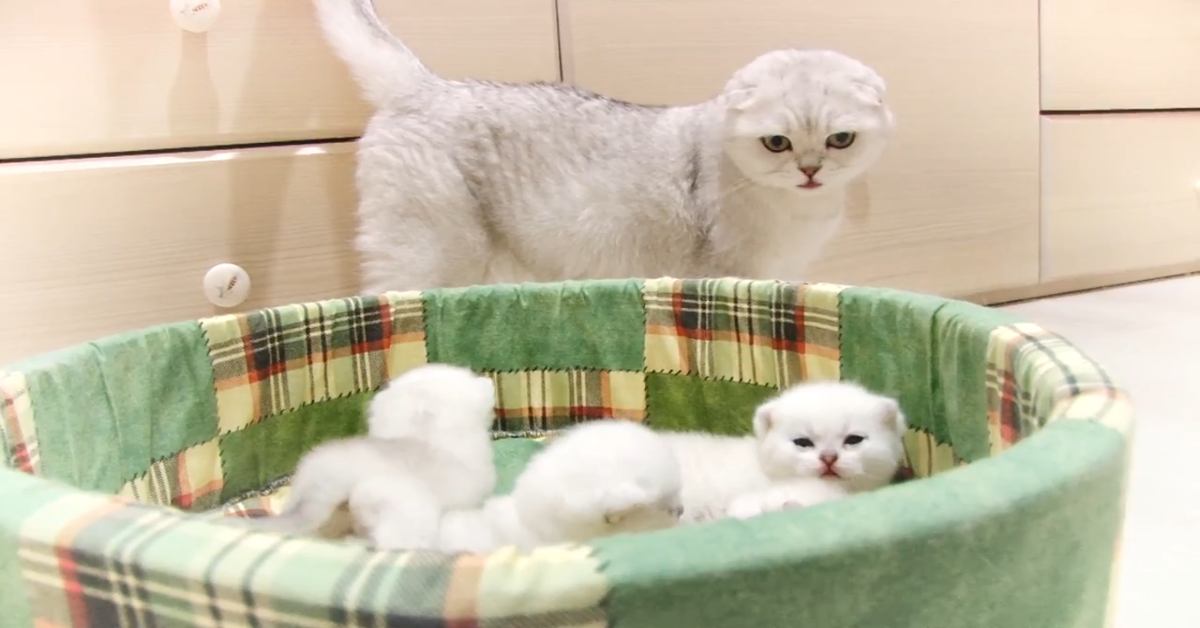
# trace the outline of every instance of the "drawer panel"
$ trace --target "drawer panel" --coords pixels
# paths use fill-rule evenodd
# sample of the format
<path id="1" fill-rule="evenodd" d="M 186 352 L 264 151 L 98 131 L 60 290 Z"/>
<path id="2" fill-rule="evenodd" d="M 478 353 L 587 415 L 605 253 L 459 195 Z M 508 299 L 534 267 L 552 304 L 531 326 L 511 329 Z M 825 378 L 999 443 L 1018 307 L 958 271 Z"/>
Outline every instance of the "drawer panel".
<path id="1" fill-rule="evenodd" d="M 0 98 L 0 158 L 78 154 L 192 146 L 212 146 L 293 139 L 356 136 L 370 112 L 341 61 L 334 56 L 319 31 L 311 2 L 300 0 L 240 0 L 224 2 L 217 25 L 205 35 L 183 32 L 171 19 L 166 0 L 41 0 L 0 3 L 0 83 L 8 97 Z M 381 16 L 432 68 L 448 76 L 520 81 L 559 79 L 554 0 L 376 0 Z"/>
<path id="2" fill-rule="evenodd" d="M 1181 265 L 1194 265 L 1200 270 L 1200 114 L 1155 113 L 1044 117 L 1044 165 L 1044 279 L 1050 281 L 1074 278 L 1095 278 L 1091 285 L 1105 285 L 1104 277 L 1162 268 L 1174 271 Z"/>
<path id="3" fill-rule="evenodd" d="M 716 95 L 731 73 L 760 53 L 784 47 L 833 48 L 865 61 L 885 77 L 897 122 L 896 133 L 883 161 L 852 193 L 851 220 L 810 276 L 814 279 L 887 286 L 954 295 L 1038 282 L 1038 9 L 1036 0 L 988 2 L 862 0 L 849 12 L 842 4 L 763 0 L 560 0 L 564 71 L 567 80 L 613 97 L 648 103 L 686 103 Z"/>
<path id="4" fill-rule="evenodd" d="M 287 303 L 350 295 L 357 291 L 357 261 L 352 249 L 356 200 L 353 181 L 353 143 L 313 146 L 14 164 L 0 166 L 0 215 L 5 244 L 0 247 L 0 267 L 6 270 L 0 288 L 0 363 L 115 333 L 151 325 Z M 215 308 L 205 298 L 201 282 L 207 270 L 220 262 L 238 263 L 249 272 L 252 286 L 249 299 L 234 310 Z"/>
<path id="5" fill-rule="evenodd" d="M 1136 2 L 1117 0 L 1049 0 L 1042 3 L 1042 107 L 1047 110 L 1086 110 L 1200 108 L 1200 4 L 1193 0 L 1140 0 Z"/>

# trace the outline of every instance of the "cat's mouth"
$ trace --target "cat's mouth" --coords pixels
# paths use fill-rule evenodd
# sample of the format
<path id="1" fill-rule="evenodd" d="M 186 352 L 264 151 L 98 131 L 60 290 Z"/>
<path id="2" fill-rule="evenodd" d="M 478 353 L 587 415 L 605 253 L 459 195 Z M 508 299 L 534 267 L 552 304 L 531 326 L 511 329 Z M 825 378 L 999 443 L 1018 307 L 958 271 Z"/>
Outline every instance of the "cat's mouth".
<path id="1" fill-rule="evenodd" d="M 834 470 L 830 468 L 827 468 L 822 472 L 820 477 L 825 478 L 840 478 L 841 476 Z"/>
<path id="2" fill-rule="evenodd" d="M 822 187 L 822 184 L 818 182 L 811 180 L 807 182 L 796 186 L 805 189 L 816 189 Z"/>

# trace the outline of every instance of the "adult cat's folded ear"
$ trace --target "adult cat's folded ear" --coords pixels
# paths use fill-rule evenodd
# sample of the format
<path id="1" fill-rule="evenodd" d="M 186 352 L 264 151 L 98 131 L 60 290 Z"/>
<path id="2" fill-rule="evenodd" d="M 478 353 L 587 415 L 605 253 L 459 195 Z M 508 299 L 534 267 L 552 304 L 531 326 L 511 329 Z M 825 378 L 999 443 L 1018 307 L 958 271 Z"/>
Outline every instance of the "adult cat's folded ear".
<path id="1" fill-rule="evenodd" d="M 751 88 L 743 88 L 730 90 L 722 93 L 719 98 L 726 109 L 730 111 L 743 112 L 748 110 L 761 101 L 761 96 L 758 90 Z"/>

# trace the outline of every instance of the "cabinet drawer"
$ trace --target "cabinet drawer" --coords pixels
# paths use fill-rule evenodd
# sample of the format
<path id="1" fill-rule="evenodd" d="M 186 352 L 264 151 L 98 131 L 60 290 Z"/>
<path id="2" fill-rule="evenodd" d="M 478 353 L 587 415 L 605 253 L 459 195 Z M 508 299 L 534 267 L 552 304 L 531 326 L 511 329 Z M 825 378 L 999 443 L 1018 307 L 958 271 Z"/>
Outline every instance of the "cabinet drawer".
<path id="1" fill-rule="evenodd" d="M 1200 270 L 1200 114 L 1158 113 L 1044 117 L 1044 137 L 1044 236 L 1043 279 L 1047 281 L 1093 277 L 1092 285 L 1105 285 L 1104 276 L 1193 264 Z"/>
<path id="2" fill-rule="evenodd" d="M 196 153 L 0 165 L 0 230 L 5 235 L 0 257 L 4 278 L 0 286 L 0 363 L 126 330 L 215 314 L 352 294 L 357 290 L 357 261 L 352 249 L 355 226 L 352 144 L 252 149 L 235 152 Z M 208 304 L 201 283 L 207 269 L 223 261 L 239 264 L 249 272 L 252 287 L 249 299 L 236 309 L 220 309 Z"/>
<path id="3" fill-rule="evenodd" d="M 965 294 L 1038 282 L 1038 3 L 1034 0 L 990 2 L 864 0 L 848 11 L 843 4 L 767 0 L 560 0 L 565 79 L 607 95 L 638 102 L 685 103 L 715 96 L 733 71 L 765 51 L 785 47 L 832 48 L 860 59 L 877 70 L 888 82 L 890 103 L 896 114 L 896 132 L 881 164 L 852 192 L 851 219 L 809 278 L 888 286 L 945 294 Z"/>
<path id="4" fill-rule="evenodd" d="M 1190 108 L 1200 107 L 1200 4 L 1195 0 L 1046 0 L 1042 4 L 1042 108 L 1048 110 L 1088 110 Z"/>
<path id="5" fill-rule="evenodd" d="M 341 61 L 334 56 L 319 31 L 311 2 L 300 0 L 226 0 L 216 26 L 206 34 L 184 33 L 171 19 L 166 0 L 39 0 L 0 3 L 0 84 L 6 97 L 0 99 L 0 158 L 199 146 L 358 135 L 369 111 Z M 469 76 L 497 80 L 558 80 L 554 0 L 376 0 L 381 15 L 432 68 L 451 77 Z"/>

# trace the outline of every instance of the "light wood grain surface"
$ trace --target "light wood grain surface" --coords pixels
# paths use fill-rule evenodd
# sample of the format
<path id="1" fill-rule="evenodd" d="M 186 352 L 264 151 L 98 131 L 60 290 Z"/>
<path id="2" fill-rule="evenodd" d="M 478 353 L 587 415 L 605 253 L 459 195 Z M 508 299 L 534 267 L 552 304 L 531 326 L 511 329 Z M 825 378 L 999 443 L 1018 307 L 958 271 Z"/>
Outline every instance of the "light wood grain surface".
<path id="1" fill-rule="evenodd" d="M 107 334 L 227 312 L 354 294 L 357 290 L 357 260 L 352 249 L 354 229 L 353 145 L 331 145 L 18 164 L 0 165 L 1 228 L 5 235 L 0 261 L 5 273 L 0 289 L 0 365 L 25 356 L 94 339 Z M 201 282 L 208 268 L 222 262 L 238 263 L 248 271 L 252 285 L 250 298 L 236 309 L 217 309 L 206 300 Z"/>
<path id="2" fill-rule="evenodd" d="M 1044 117 L 1043 122 L 1044 195 L 1043 200 L 1044 237 L 1043 278 L 1048 281 L 1165 268 L 1189 267 L 1200 263 L 1200 113 L 1151 113 Z"/>
<path id="3" fill-rule="evenodd" d="M 216 26 L 206 34 L 185 33 L 172 21 L 166 0 L 40 0 L 0 2 L 0 158 L 231 144 L 358 135 L 369 111 L 341 61 L 334 57 L 316 25 L 311 3 L 306 0 L 226 0 Z M 448 76 L 520 81 L 559 79 L 554 0 L 376 0 L 382 17 L 432 68 Z"/>
<path id="4" fill-rule="evenodd" d="M 1200 2 L 1192 0 L 1047 0 L 1042 3 L 1042 107 L 1048 110 L 1096 110 L 1200 107 Z"/>
<path id="5" fill-rule="evenodd" d="M 853 191 L 852 221 L 811 275 L 812 279 L 882 285 L 950 295 L 1034 284 L 1038 281 L 1038 3 L 1033 0 L 990 2 L 864 0 L 854 4 L 756 0 L 560 0 L 565 78 L 610 96 L 639 102 L 684 103 L 714 96 L 732 72 L 761 52 L 784 47 L 832 48 L 857 57 L 875 68 L 889 83 L 890 103 L 897 115 L 897 133 L 880 166 Z"/>

